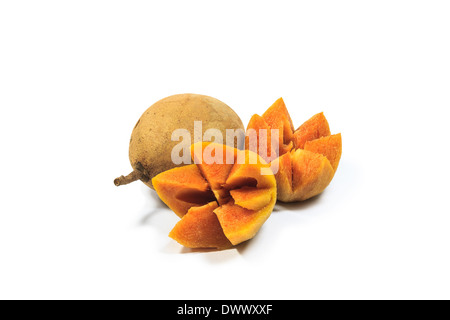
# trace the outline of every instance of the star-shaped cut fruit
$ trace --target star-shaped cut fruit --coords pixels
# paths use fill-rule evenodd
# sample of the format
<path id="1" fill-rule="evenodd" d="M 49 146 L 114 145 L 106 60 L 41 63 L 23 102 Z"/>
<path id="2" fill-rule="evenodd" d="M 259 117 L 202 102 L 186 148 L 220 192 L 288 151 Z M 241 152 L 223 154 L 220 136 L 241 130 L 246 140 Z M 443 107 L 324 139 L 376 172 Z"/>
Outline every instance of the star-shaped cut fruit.
<path id="1" fill-rule="evenodd" d="M 268 164 L 255 153 L 213 143 L 203 143 L 199 142 L 191 147 L 192 158 L 195 164 L 177 168 L 161 173 L 152 180 L 153 185 L 161 200 L 181 218 L 169 235 L 179 243 L 190 248 L 214 248 L 223 249 L 253 238 L 272 212 L 277 198 L 276 180 Z"/>
<path id="2" fill-rule="evenodd" d="M 254 151 L 267 161 L 272 161 L 272 167 L 277 169 L 275 176 L 277 181 L 278 199 L 283 202 L 293 202 L 305 200 L 322 193 L 332 180 L 338 167 L 342 152 L 342 143 L 341 134 L 331 135 L 329 124 L 323 113 L 317 114 L 301 125 L 297 130 L 293 130 L 292 120 L 281 97 L 261 116 L 255 115 L 251 118 L 247 130 L 246 149 Z M 271 139 L 271 134 L 261 134 L 266 130 L 271 131 L 275 129 L 279 131 L 279 140 Z M 256 140 L 250 136 L 256 133 Z"/>

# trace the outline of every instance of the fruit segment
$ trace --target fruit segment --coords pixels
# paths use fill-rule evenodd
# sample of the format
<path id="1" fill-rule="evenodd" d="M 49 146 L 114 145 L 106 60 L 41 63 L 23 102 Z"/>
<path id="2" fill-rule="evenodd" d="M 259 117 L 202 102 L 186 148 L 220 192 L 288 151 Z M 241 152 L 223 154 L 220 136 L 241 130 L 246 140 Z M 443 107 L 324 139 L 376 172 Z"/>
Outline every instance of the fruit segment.
<path id="1" fill-rule="evenodd" d="M 292 187 L 293 191 L 292 194 L 291 201 L 300 201 L 308 199 L 317 195 L 323 191 L 328 186 L 332 179 L 334 174 L 334 171 L 328 159 L 322 155 L 304 150 L 299 149 L 291 153 L 292 169 L 292 178 L 293 176 Z"/>
<path id="2" fill-rule="evenodd" d="M 247 150 L 244 151 L 238 150 L 237 158 L 237 162 L 233 167 L 226 181 L 225 187 L 229 189 L 235 189 L 244 186 L 249 186 L 264 189 L 276 187 L 276 181 L 269 164 L 268 164 L 259 156 L 255 153 Z"/>
<path id="3" fill-rule="evenodd" d="M 271 214 L 276 201 L 276 181 L 269 165 L 255 153 L 248 151 L 243 151 L 213 143 L 198 143 L 191 146 L 191 153 L 196 164 L 170 170 L 157 176 L 152 180 L 159 197 L 177 214 L 182 218 L 169 235 L 185 247 L 196 248 L 204 247 L 224 248 L 252 238 Z M 235 164 L 224 163 L 227 155 Z"/>
<path id="4" fill-rule="evenodd" d="M 187 213 L 175 226 L 170 233 L 169 236 L 184 246 L 191 248 L 215 248 L 222 249 L 231 247 L 232 245 L 225 235 L 214 211 L 218 206 L 216 202 L 212 202 L 202 207 L 192 207 Z"/>
<path id="5" fill-rule="evenodd" d="M 177 157 L 181 152 L 187 157 L 184 153 L 185 149 L 190 147 L 190 141 L 196 141 L 197 136 L 203 137 L 211 128 L 229 141 L 233 138 L 232 146 L 239 147 L 241 142 L 239 138 L 244 129 L 244 125 L 235 111 L 223 102 L 208 96 L 196 94 L 178 94 L 161 99 L 148 108 L 138 120 L 132 132 L 129 147 L 129 159 L 133 170 L 129 175 L 117 177 L 114 181 L 115 186 L 125 185 L 140 180 L 149 187 L 153 189 L 152 180 L 156 175 L 179 166 L 186 159 Z M 177 129 L 184 129 L 183 134 Z"/>
<path id="6" fill-rule="evenodd" d="M 253 129 L 253 132 L 247 131 L 246 140 L 246 149 L 254 152 L 260 155 L 266 162 L 270 162 L 278 157 L 279 153 L 278 143 L 273 145 L 272 143 L 270 126 L 266 122 L 262 117 L 258 115 L 254 115 L 251 119 L 249 123 L 249 129 Z M 267 132 L 264 137 L 263 132 Z M 261 147 L 265 147 L 264 151 Z"/>
<path id="7" fill-rule="evenodd" d="M 276 193 L 274 189 L 271 195 L 272 197 L 268 205 L 262 209 L 257 211 L 246 209 L 236 204 L 232 201 L 214 210 L 219 220 L 224 233 L 230 242 L 235 245 L 252 238 L 256 235 L 257 232 L 271 214 L 276 201 Z"/>
<path id="8" fill-rule="evenodd" d="M 281 156 L 274 161 L 278 167 L 278 171 L 275 176 L 277 183 L 277 194 L 278 200 L 285 202 L 292 202 L 288 200 L 293 199 L 293 180 L 292 157 L 292 153 L 290 152 Z"/>
<path id="9" fill-rule="evenodd" d="M 324 155 L 330 162 L 331 166 L 332 166 L 334 171 L 336 171 L 341 157 L 342 149 L 342 143 L 341 134 L 333 135 L 306 142 L 304 148 L 306 150 Z"/>
<path id="10" fill-rule="evenodd" d="M 152 183 L 160 198 L 166 205 L 180 217 L 184 216 L 191 207 L 204 205 L 215 200 L 215 198 L 207 182 L 201 174 L 196 165 L 189 165 L 187 166 L 173 169 L 162 173 L 158 175 L 153 179 Z"/>
<path id="11" fill-rule="evenodd" d="M 303 149 L 306 142 L 314 140 L 323 137 L 328 136 L 332 133 L 330 133 L 329 125 L 323 113 L 320 113 L 315 115 L 299 127 L 295 132 L 293 136 L 293 140 L 295 147 Z"/>
<path id="12" fill-rule="evenodd" d="M 254 187 L 250 187 L 244 186 L 242 188 L 230 191 L 231 196 L 234 200 L 235 204 L 247 209 L 252 210 L 258 210 L 263 208 L 269 204 L 272 199 L 272 194 L 266 189 L 259 189 Z"/>
<path id="13" fill-rule="evenodd" d="M 203 176 L 207 180 L 219 204 L 227 203 L 230 199 L 228 190 L 223 189 L 227 179 L 236 161 L 237 149 L 224 145 L 212 144 L 207 142 L 192 144 L 191 151 L 192 158 Z"/>
<path id="14" fill-rule="evenodd" d="M 261 117 L 255 115 L 250 122 L 247 131 L 256 130 L 258 135 L 260 128 L 278 129 L 280 133 L 279 150 L 279 157 L 271 162 L 273 168 L 279 168 L 275 173 L 278 193 L 278 200 L 285 202 L 292 202 L 305 200 L 320 194 L 330 183 L 338 167 L 342 151 L 342 143 L 341 134 L 331 135 L 329 124 L 323 113 L 316 114 L 299 127 L 296 131 L 292 130 L 292 121 L 282 99 L 278 99 Z M 245 147 L 249 148 L 252 144 L 248 143 Z"/>
<path id="15" fill-rule="evenodd" d="M 292 140 L 294 129 L 292 121 L 284 102 L 282 98 L 279 98 L 263 115 L 262 117 L 270 128 L 275 129 L 279 129 L 279 156 L 291 150 L 293 146 Z"/>

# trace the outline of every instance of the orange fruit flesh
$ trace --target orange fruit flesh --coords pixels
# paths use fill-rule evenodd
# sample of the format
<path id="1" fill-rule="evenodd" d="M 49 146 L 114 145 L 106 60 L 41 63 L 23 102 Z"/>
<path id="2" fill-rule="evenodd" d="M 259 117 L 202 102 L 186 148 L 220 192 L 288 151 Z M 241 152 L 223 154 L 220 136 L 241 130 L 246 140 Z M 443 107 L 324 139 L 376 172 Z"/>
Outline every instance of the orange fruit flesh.
<path id="1" fill-rule="evenodd" d="M 236 204 L 232 201 L 214 210 L 214 212 L 219 220 L 226 236 L 233 245 L 240 243 L 254 237 L 257 232 L 267 219 L 271 212 L 276 201 L 276 189 L 271 194 L 271 198 L 268 205 L 257 211 L 244 208 Z"/>
<path id="2" fill-rule="evenodd" d="M 284 102 L 282 98 L 279 98 L 263 115 L 262 117 L 270 128 L 275 129 L 279 129 L 279 145 L 280 155 L 284 154 L 292 149 L 292 141 L 294 129 L 292 121 Z"/>
<path id="3" fill-rule="evenodd" d="M 262 117 L 258 115 L 254 115 L 251 119 L 248 126 L 255 131 L 252 132 L 248 131 L 246 137 L 246 149 L 254 152 L 258 154 L 267 162 L 269 162 L 275 159 L 279 156 L 279 151 L 277 147 L 271 143 L 271 132 L 270 127 Z M 262 132 L 267 132 L 266 136 L 262 136 Z M 262 150 L 261 146 L 265 147 L 265 150 Z"/>
<path id="4" fill-rule="evenodd" d="M 302 201 L 319 194 L 329 185 L 338 167 L 342 152 L 342 143 L 341 134 L 331 135 L 329 124 L 323 113 L 316 114 L 300 126 L 297 130 L 293 131 L 292 121 L 283 100 L 279 99 L 264 113 L 263 117 L 254 116 L 246 131 L 252 129 L 257 131 L 264 128 L 279 129 L 280 134 L 279 149 L 279 157 L 272 162 L 278 169 L 276 176 L 278 195 L 278 200 L 286 202 Z M 275 145 L 271 147 L 277 149 Z"/>
<path id="5" fill-rule="evenodd" d="M 304 150 L 306 150 L 320 154 L 324 155 L 330 162 L 331 166 L 332 166 L 334 171 L 336 171 L 340 161 L 342 150 L 342 140 L 340 132 L 339 134 L 323 137 L 311 141 L 307 141 L 304 146 Z"/>
<path id="6" fill-rule="evenodd" d="M 235 245 L 252 238 L 271 214 L 276 201 L 276 180 L 268 164 L 254 153 L 247 151 L 240 151 L 220 145 L 207 143 L 200 143 L 192 146 L 192 157 L 198 164 L 190 165 L 170 170 L 155 177 L 153 183 L 160 198 L 178 215 L 182 218 L 169 235 L 184 246 L 192 248 L 225 248 L 229 243 Z M 221 156 L 232 155 L 235 161 L 241 160 L 248 161 L 255 157 L 256 163 L 230 164 L 213 162 L 209 164 L 199 160 L 210 152 L 213 157 L 219 154 L 219 150 L 223 150 Z M 215 152 L 207 148 L 217 148 Z M 228 242 L 224 241 L 222 234 Z"/>
<path id="7" fill-rule="evenodd" d="M 173 169 L 162 173 L 153 178 L 152 183 L 161 200 L 168 205 L 170 209 L 176 213 L 179 217 L 183 217 L 192 206 L 200 206 L 214 200 L 214 195 L 210 189 L 208 183 L 201 174 L 196 165 L 189 165 L 187 166 Z"/>
<path id="8" fill-rule="evenodd" d="M 225 145 L 221 146 L 216 144 L 204 143 L 193 144 L 191 148 L 191 155 L 194 162 L 200 171 L 201 175 L 205 178 L 214 194 L 215 197 L 219 204 L 224 204 L 230 200 L 229 192 L 224 186 L 231 170 L 232 170 L 237 157 L 237 149 Z"/>
<path id="9" fill-rule="evenodd" d="M 295 147 L 303 149 L 306 142 L 314 140 L 323 137 L 328 136 L 332 133 L 330 133 L 329 125 L 323 113 L 320 113 L 315 115 L 299 127 L 295 132 L 293 136 L 293 140 Z"/>
<path id="10" fill-rule="evenodd" d="M 268 192 L 271 192 L 266 189 L 260 189 L 253 187 L 244 186 L 242 188 L 230 191 L 231 196 L 234 200 L 235 204 L 246 209 L 253 210 L 258 210 L 263 208 L 268 205 L 271 199 L 270 197 L 267 197 Z"/>
<path id="11" fill-rule="evenodd" d="M 218 206 L 216 202 L 212 202 L 200 207 L 192 207 L 183 218 L 175 226 L 169 234 L 169 236 L 184 246 L 191 248 L 197 248 L 214 247 L 219 249 L 230 248 L 232 245 L 225 235 L 214 211 Z"/>

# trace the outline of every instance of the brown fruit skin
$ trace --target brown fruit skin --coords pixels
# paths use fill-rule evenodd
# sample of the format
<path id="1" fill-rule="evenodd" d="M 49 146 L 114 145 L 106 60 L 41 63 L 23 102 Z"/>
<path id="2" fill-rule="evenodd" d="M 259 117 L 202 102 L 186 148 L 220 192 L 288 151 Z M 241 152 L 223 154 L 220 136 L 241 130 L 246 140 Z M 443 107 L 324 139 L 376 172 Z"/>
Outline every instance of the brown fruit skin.
<path id="1" fill-rule="evenodd" d="M 240 129 L 244 131 L 243 123 L 237 114 L 226 104 L 212 97 L 196 94 L 180 94 L 167 97 L 155 103 L 144 112 L 132 132 L 129 149 L 129 159 L 134 170 L 143 173 L 145 177 L 141 181 L 154 190 L 151 179 L 160 173 L 182 165 L 176 165 L 172 162 L 171 155 L 172 149 L 182 141 L 171 141 L 173 131 L 177 129 L 187 129 L 191 135 L 191 143 L 198 142 L 194 138 L 194 121 L 202 121 L 202 138 L 205 131 L 211 128 L 220 130 L 226 144 L 226 129 Z"/>

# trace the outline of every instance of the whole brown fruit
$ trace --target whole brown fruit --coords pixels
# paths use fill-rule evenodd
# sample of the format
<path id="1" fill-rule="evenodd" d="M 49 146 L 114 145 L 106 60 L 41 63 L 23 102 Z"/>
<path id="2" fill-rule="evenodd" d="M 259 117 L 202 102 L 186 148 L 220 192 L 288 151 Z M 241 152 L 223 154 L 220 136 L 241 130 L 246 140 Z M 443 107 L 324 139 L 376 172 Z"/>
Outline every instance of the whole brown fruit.
<path id="1" fill-rule="evenodd" d="M 160 100 L 147 109 L 141 117 L 134 128 L 131 137 L 129 149 L 129 158 L 133 171 L 127 176 L 122 176 L 113 180 L 116 186 L 124 185 L 134 181 L 140 180 L 153 189 L 151 181 L 153 177 L 167 170 L 184 165 L 175 165 L 171 159 L 172 149 L 181 141 L 172 141 L 172 132 L 177 129 L 187 129 L 191 136 L 191 142 L 195 143 L 194 136 L 194 121 L 202 121 L 202 127 L 201 138 L 207 129 L 218 129 L 222 133 L 225 145 L 226 141 L 226 129 L 240 130 L 244 133 L 244 126 L 238 115 L 226 104 L 212 97 L 196 94 L 178 94 Z M 233 147 L 241 147 L 235 142 Z"/>

